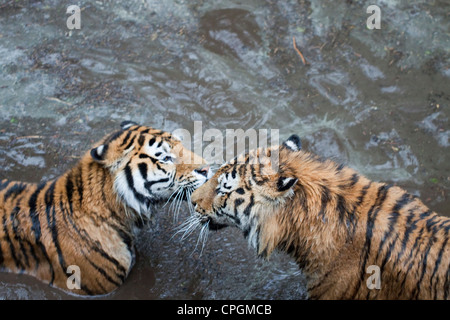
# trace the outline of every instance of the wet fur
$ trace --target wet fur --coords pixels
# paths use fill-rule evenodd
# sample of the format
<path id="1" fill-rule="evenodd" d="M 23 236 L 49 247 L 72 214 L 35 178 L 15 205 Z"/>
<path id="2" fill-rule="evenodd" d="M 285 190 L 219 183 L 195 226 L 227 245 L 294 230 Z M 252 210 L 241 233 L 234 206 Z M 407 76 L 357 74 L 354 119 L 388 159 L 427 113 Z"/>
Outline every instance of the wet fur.
<path id="1" fill-rule="evenodd" d="M 4 271 L 29 274 L 54 286 L 75 294 L 88 295 L 96 295 L 110 293 L 124 282 L 134 263 L 134 228 L 147 220 L 152 212 L 152 206 L 161 201 L 159 197 L 141 197 L 142 205 L 135 208 L 128 206 L 128 194 L 121 195 L 116 192 L 116 173 L 127 170 L 134 174 L 144 167 L 150 172 L 158 170 L 163 164 L 156 159 L 148 157 L 142 149 L 151 139 L 155 139 L 157 143 L 165 141 L 173 147 L 182 148 L 181 143 L 166 132 L 130 123 L 124 123 L 124 128 L 104 138 L 73 167 L 57 179 L 39 184 L 35 184 L 4 180 L 0 180 L 0 268 Z M 198 157 L 190 164 L 178 164 L 173 180 L 195 180 L 191 173 L 202 161 Z M 71 273 L 66 273 L 70 264 L 80 267 L 81 289 L 68 290 L 66 282 Z M 189 150 L 183 155 L 195 157 Z M 126 181 L 132 185 L 135 181 Z"/>
<path id="2" fill-rule="evenodd" d="M 450 218 L 438 215 L 423 204 L 421 200 L 396 186 L 371 181 L 348 167 L 323 159 L 301 150 L 292 150 L 284 145 L 280 150 L 280 166 L 278 172 L 272 172 L 266 166 L 245 164 L 248 155 L 224 166 L 205 184 L 191 195 L 198 214 L 210 224 L 239 226 L 259 256 L 266 258 L 275 250 L 286 252 L 293 257 L 306 276 L 309 299 L 448 299 L 450 292 L 450 245 L 449 240 Z M 220 194 L 219 176 L 239 174 L 239 184 L 230 192 Z M 371 273 L 367 273 L 367 268 L 372 265 L 379 266 L 381 273 L 381 288 L 369 290 L 366 283 Z M 287 177 L 298 180 L 289 190 L 279 191 L 279 183 Z M 257 153 L 266 153 L 269 157 L 271 151 L 257 149 Z"/>

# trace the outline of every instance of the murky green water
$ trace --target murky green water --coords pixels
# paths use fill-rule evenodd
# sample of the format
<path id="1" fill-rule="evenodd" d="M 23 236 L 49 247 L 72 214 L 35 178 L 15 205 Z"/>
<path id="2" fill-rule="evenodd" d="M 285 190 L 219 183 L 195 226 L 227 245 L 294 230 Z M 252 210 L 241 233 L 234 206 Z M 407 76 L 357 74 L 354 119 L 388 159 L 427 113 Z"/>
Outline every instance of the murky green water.
<path id="1" fill-rule="evenodd" d="M 418 195 L 435 211 L 449 216 L 450 164 L 449 142 L 450 72 L 450 3 L 446 1 L 385 0 L 381 2 L 381 30 L 368 30 L 366 25 L 368 1 L 186 1 L 81 1 L 81 30 L 67 30 L 66 4 L 59 1 L 0 1 L 0 177 L 34 182 L 56 177 L 76 162 L 92 143 L 117 127 L 121 120 L 130 119 L 167 130 L 182 128 L 192 130 L 194 121 L 202 121 L 204 130 L 211 128 L 222 130 L 233 128 L 279 129 L 282 139 L 295 132 L 303 137 L 305 148 L 318 154 L 344 162 L 371 178 L 397 184 Z M 238 230 L 224 230 L 211 234 L 201 256 L 195 251 L 196 237 L 181 243 L 178 238 L 171 239 L 175 223 L 167 209 L 161 209 L 153 226 L 140 234 L 137 263 L 125 285 L 109 298 L 171 299 L 176 298 L 199 299 L 300 299 L 305 297 L 304 281 L 296 265 L 286 256 L 277 254 L 268 262 L 257 260 Z M 0 298 L 71 298 L 27 276 L 0 274 Z M 293 47 L 292 37 L 307 61 L 305 66 Z"/>

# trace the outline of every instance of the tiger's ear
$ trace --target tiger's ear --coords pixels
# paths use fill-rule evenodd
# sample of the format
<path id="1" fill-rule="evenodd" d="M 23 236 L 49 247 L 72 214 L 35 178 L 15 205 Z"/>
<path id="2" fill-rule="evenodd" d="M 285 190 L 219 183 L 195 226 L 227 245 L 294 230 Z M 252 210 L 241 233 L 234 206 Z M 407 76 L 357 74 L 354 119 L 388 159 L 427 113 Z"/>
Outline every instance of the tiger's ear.
<path id="1" fill-rule="evenodd" d="M 301 142 L 300 138 L 297 135 L 293 134 L 295 135 L 291 135 L 283 144 L 284 147 L 292 151 L 297 151 L 301 150 Z"/>
<path id="2" fill-rule="evenodd" d="M 278 192 L 284 192 L 289 190 L 293 188 L 296 183 L 297 183 L 298 179 L 293 177 L 286 177 L 280 176 L 278 179 L 276 187 Z"/>
<path id="3" fill-rule="evenodd" d="M 126 130 L 133 126 L 138 125 L 136 122 L 130 121 L 122 121 L 120 125 L 122 130 Z"/>
<path id="4" fill-rule="evenodd" d="M 94 160 L 95 161 L 102 164 L 105 159 L 106 154 L 108 146 L 106 145 L 101 145 L 97 147 L 90 150 L 92 151 L 90 152 L 91 156 Z"/>

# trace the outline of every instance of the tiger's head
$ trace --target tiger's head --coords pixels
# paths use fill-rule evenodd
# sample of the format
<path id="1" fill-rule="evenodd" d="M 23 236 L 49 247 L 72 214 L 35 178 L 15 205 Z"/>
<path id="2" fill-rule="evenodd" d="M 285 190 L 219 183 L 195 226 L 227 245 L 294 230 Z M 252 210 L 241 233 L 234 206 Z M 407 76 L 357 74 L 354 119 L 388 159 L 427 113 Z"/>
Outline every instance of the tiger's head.
<path id="1" fill-rule="evenodd" d="M 130 121 L 121 122 L 121 130 L 106 137 L 89 151 L 92 160 L 110 171 L 113 179 L 113 187 L 121 202 L 132 209 L 140 215 L 149 215 L 153 204 L 168 199 L 172 196 L 177 197 L 178 200 L 182 198 L 188 199 L 193 191 L 208 180 L 212 174 L 204 159 L 184 147 L 179 139 L 170 133 L 137 124 Z"/>
<path id="2" fill-rule="evenodd" d="M 293 135 L 279 147 L 275 147 L 278 152 L 279 166 L 275 169 L 270 159 L 275 149 L 257 149 L 236 158 L 219 169 L 212 178 L 192 194 L 192 202 L 195 207 L 196 220 L 191 218 L 192 223 L 202 224 L 210 229 L 216 230 L 228 226 L 235 226 L 242 230 L 250 245 L 256 248 L 259 254 L 260 249 L 259 236 L 262 226 L 267 227 L 267 221 L 276 215 L 276 212 L 285 207 L 293 195 L 298 180 L 295 174 L 291 169 L 289 163 L 294 154 L 298 154 L 301 148 L 299 136 Z M 249 159 L 259 159 L 257 164 Z"/>

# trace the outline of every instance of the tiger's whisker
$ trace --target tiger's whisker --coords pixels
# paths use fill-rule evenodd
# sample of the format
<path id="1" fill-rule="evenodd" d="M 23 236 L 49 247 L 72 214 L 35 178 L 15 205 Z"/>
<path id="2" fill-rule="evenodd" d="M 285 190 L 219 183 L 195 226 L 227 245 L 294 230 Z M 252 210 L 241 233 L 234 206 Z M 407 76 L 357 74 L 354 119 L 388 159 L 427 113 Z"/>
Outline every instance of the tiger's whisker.
<path id="1" fill-rule="evenodd" d="M 197 216 L 191 216 L 181 225 L 182 227 L 174 234 L 182 233 L 183 231 L 183 235 L 181 237 L 182 242 L 184 240 L 194 231 L 201 225 L 201 218 Z"/>
<path id="2" fill-rule="evenodd" d="M 209 222 L 206 222 L 202 227 L 199 233 L 199 235 L 194 249 L 191 254 L 191 255 L 195 252 L 198 247 L 199 243 L 201 243 L 201 248 L 199 257 L 200 256 L 201 256 L 206 242 L 209 230 L 208 228 Z"/>
<path id="3" fill-rule="evenodd" d="M 178 188 L 174 190 L 167 200 L 163 206 L 163 208 L 169 203 L 175 193 L 177 193 L 177 190 L 178 192 L 181 187 L 182 189 L 182 186 L 179 186 Z"/>
<path id="4" fill-rule="evenodd" d="M 181 206 L 183 202 L 183 197 L 185 193 L 186 192 L 184 188 L 182 190 L 181 188 L 180 194 L 174 202 L 176 202 L 174 208 L 174 217 L 175 221 L 178 221 L 178 218 Z"/>

